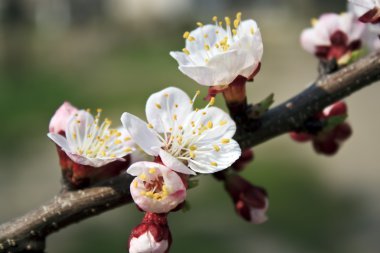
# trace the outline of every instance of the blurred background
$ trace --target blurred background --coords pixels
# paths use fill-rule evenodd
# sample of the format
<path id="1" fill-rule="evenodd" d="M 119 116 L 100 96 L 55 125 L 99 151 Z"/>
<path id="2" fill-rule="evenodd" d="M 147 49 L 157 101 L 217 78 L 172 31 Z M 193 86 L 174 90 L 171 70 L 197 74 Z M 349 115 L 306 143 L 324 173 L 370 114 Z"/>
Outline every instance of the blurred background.
<path id="1" fill-rule="evenodd" d="M 170 85 L 176 85 L 192 94 L 200 87 L 178 71 L 176 62 L 168 55 L 169 51 L 183 49 L 182 32 L 193 29 L 197 20 L 206 23 L 214 16 L 234 15 L 238 11 L 243 11 L 243 18 L 254 18 L 260 25 L 264 43 L 264 54 L 261 71 L 249 88 L 249 100 L 255 102 L 274 91 L 277 104 L 303 89 L 316 77 L 316 60 L 300 49 L 299 36 L 302 29 L 310 25 L 310 19 L 328 11 L 343 12 L 347 1 L 315 0 L 209 0 L 0 0 L 0 200 L 0 223 L 23 214 L 49 200 L 59 191 L 60 172 L 54 146 L 46 135 L 50 118 L 63 101 L 68 101 L 80 108 L 103 108 L 105 114 L 117 123 L 122 112 L 127 111 L 144 117 L 144 104 L 150 94 Z M 188 194 L 192 209 L 186 213 L 179 212 L 169 216 L 174 240 L 171 252 L 250 252 L 281 253 L 291 252 L 316 253 L 378 253 L 380 248 L 380 141 L 380 125 L 378 100 L 380 86 L 374 85 L 348 98 L 350 120 L 355 133 L 343 146 L 336 156 L 326 157 L 314 154 L 310 144 L 293 143 L 288 136 L 282 136 L 255 148 L 256 159 L 243 174 L 252 182 L 268 189 L 270 199 L 269 222 L 257 226 L 246 223 L 234 214 L 231 201 L 224 192 L 221 184 L 209 177 L 201 177 L 201 185 Z M 142 216 L 133 205 L 128 205 L 64 229 L 48 238 L 46 252 L 126 252 L 125 246 L 131 229 L 138 224 Z M 223 101 L 219 98 L 218 105 L 224 107 Z"/>

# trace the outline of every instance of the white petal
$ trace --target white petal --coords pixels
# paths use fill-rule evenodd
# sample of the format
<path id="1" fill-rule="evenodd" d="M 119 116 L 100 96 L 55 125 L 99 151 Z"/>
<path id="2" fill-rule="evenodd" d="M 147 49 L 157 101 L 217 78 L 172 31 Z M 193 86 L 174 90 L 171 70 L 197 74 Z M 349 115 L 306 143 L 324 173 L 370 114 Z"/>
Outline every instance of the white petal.
<path id="1" fill-rule="evenodd" d="M 93 116 L 88 112 L 84 110 L 80 110 L 75 114 L 71 116 L 67 124 L 66 132 L 65 130 L 67 140 L 72 151 L 76 150 L 77 147 L 81 147 L 83 141 L 86 137 L 86 127 L 89 125 L 93 124 L 94 120 Z"/>
<path id="2" fill-rule="evenodd" d="M 205 44 L 209 45 L 211 47 L 216 43 L 217 39 L 216 34 L 217 29 L 218 31 L 218 37 L 222 39 L 225 35 L 225 31 L 223 28 L 208 24 L 209 25 L 204 25 L 203 27 L 199 27 L 191 32 L 190 31 L 190 36 L 195 38 L 195 40 L 193 41 L 186 40 L 186 48 L 190 51 L 190 55 L 196 53 L 194 52 L 205 51 L 205 47 L 204 49 Z M 207 34 L 207 38 L 205 38 L 206 33 Z"/>
<path id="3" fill-rule="evenodd" d="M 209 67 L 203 66 L 179 66 L 179 70 L 184 74 L 186 75 L 198 83 L 198 84 L 206 86 L 210 86 L 217 85 L 217 76 L 219 72 L 219 71 L 216 70 Z"/>
<path id="4" fill-rule="evenodd" d="M 195 175 L 195 173 L 180 161 L 167 152 L 161 149 L 160 150 L 159 155 L 163 163 L 169 168 L 175 171 L 180 173 L 187 174 Z"/>
<path id="5" fill-rule="evenodd" d="M 175 52 L 173 51 L 169 53 L 170 55 L 171 56 L 177 61 L 179 65 L 191 65 L 191 61 L 189 57 L 189 56 L 182 52 Z"/>
<path id="6" fill-rule="evenodd" d="M 140 161 L 142 162 L 137 162 L 133 164 L 128 168 L 126 172 L 131 175 L 134 176 L 138 176 L 142 173 L 147 169 L 154 167 L 158 167 L 160 170 L 164 170 L 168 169 L 164 166 L 160 164 L 154 162 Z"/>
<path id="7" fill-rule="evenodd" d="M 65 150 L 66 151 L 70 151 L 70 148 L 66 139 L 66 138 L 59 134 L 53 133 L 49 133 L 47 134 L 50 139 L 54 141 L 57 145 L 61 147 L 61 149 Z"/>
<path id="8" fill-rule="evenodd" d="M 214 143 L 210 143 L 210 146 L 205 146 L 201 149 L 208 150 L 210 151 L 206 152 L 195 152 L 196 156 L 194 159 L 189 161 L 189 167 L 193 170 L 199 173 L 214 173 L 221 170 L 225 169 L 229 167 L 239 158 L 241 154 L 241 150 L 238 143 L 234 140 L 230 140 L 229 144 Z M 220 149 L 218 152 L 213 149 L 213 145 L 218 145 Z"/>
<path id="9" fill-rule="evenodd" d="M 134 142 L 138 145 L 148 154 L 154 156 L 158 156 L 158 149 L 162 144 L 161 142 L 151 129 L 149 129 L 146 123 L 137 117 L 126 112 L 122 114 L 121 120 L 123 125 L 127 130 L 130 134 Z"/>
<path id="10" fill-rule="evenodd" d="M 187 94 L 183 91 L 177 88 L 173 87 L 169 87 L 164 89 L 159 92 L 152 94 L 147 101 L 146 106 L 146 116 L 148 121 L 154 128 L 158 133 L 169 132 L 170 127 L 171 129 L 175 123 L 177 126 L 182 124 L 184 118 L 192 111 L 192 107 L 191 100 Z"/>

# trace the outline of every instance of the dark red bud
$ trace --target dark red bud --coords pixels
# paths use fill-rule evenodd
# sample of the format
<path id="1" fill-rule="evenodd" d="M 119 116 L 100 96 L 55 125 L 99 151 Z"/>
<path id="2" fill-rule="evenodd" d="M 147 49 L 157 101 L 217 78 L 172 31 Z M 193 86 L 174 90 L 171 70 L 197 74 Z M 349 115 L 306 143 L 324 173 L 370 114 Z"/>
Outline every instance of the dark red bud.
<path id="1" fill-rule="evenodd" d="M 300 142 L 306 142 L 310 140 L 311 140 L 312 137 L 309 134 L 300 132 L 301 133 L 295 132 L 290 132 L 289 134 L 291 138 L 295 141 Z"/>
<path id="2" fill-rule="evenodd" d="M 317 140 L 313 140 L 313 146 L 316 152 L 319 153 L 327 155 L 333 155 L 337 152 L 339 148 L 339 144 L 333 139 L 329 138 L 331 139 L 321 140 L 323 141 Z"/>
<path id="3" fill-rule="evenodd" d="M 335 137 L 337 140 L 342 141 L 347 140 L 352 134 L 352 130 L 351 126 L 347 123 L 343 123 L 339 125 L 334 129 Z"/>

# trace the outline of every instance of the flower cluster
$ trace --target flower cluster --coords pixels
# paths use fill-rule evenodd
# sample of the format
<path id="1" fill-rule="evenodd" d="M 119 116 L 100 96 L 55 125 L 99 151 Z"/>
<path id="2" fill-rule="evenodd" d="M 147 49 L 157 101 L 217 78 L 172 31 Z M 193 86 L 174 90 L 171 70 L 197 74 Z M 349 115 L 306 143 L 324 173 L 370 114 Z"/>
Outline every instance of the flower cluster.
<path id="1" fill-rule="evenodd" d="M 213 107 L 214 99 L 212 99 L 204 109 L 192 108 L 199 91 L 192 100 L 181 89 L 170 87 L 149 96 L 146 106 L 146 113 L 148 124 L 130 113 L 124 113 L 121 118 L 123 125 L 130 134 L 132 138 L 147 154 L 156 157 L 157 164 L 137 164 L 128 169 L 128 173 L 139 177 L 142 182 L 131 185 L 131 195 L 142 210 L 153 212 L 167 212 L 175 206 L 168 209 L 168 205 L 159 203 L 167 200 L 166 196 L 178 197 L 177 204 L 184 200 L 184 194 L 178 194 L 177 191 L 182 192 L 181 181 L 171 171 L 185 175 L 194 175 L 198 173 L 214 173 L 229 167 L 240 157 L 241 151 L 237 142 L 231 138 L 236 132 L 236 125 L 229 115 L 218 108 Z M 156 190 L 162 188 L 161 195 L 152 195 L 151 184 L 152 179 L 159 188 L 153 186 Z M 159 171 L 162 179 L 157 181 L 157 174 L 148 172 Z M 170 189 L 161 186 L 170 186 L 169 179 L 175 179 Z M 156 206 L 153 210 L 147 206 Z M 174 176 L 164 176 L 170 174 Z"/>
<path id="2" fill-rule="evenodd" d="M 347 114 L 347 108 L 346 104 L 342 100 L 326 108 L 322 112 L 315 116 L 313 120 L 324 123 L 324 127 L 323 127 L 314 133 L 306 132 L 295 132 L 289 133 L 292 139 L 298 142 L 303 142 L 312 141 L 315 152 L 327 155 L 331 155 L 335 154 L 338 150 L 342 142 L 346 140 L 351 136 L 352 130 L 349 124 L 345 122 L 333 123 L 328 124 L 328 120 L 334 118 L 339 120 L 337 121 L 343 121 L 338 118 L 342 117 L 345 118 Z"/>
<path id="3" fill-rule="evenodd" d="M 365 29 L 365 25 L 356 20 L 355 16 L 351 13 L 336 14 L 332 13 L 324 14 L 318 19 L 312 19 L 312 28 L 305 29 L 301 35 L 301 44 L 304 49 L 309 52 L 316 55 L 319 59 L 326 60 L 336 60 L 337 62 L 344 57 L 349 57 L 352 53 L 352 52 L 361 48 L 362 40 L 362 36 Z"/>

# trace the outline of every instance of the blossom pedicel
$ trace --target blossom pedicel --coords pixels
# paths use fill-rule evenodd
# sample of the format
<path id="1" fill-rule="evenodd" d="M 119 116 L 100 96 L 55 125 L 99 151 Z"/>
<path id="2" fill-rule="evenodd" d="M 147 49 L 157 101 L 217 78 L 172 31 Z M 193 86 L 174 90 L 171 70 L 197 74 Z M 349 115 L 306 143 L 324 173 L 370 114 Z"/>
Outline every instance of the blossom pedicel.
<path id="1" fill-rule="evenodd" d="M 52 119 L 49 129 L 48 137 L 57 144 L 59 157 L 65 180 L 75 188 L 84 186 L 95 181 L 119 174 L 121 170 L 126 168 L 129 164 L 130 157 L 128 155 L 134 151 L 134 145 L 126 130 L 122 128 L 118 129 L 111 129 L 111 120 L 105 119 L 103 123 L 100 123 L 100 116 L 101 110 L 98 108 L 95 118 L 87 111 L 81 110 L 74 110 L 65 103 L 56 113 Z M 70 110 L 63 110 L 66 108 L 70 108 Z"/>
<path id="2" fill-rule="evenodd" d="M 359 18 L 360 21 L 364 23 L 380 23 L 380 0 L 348 0 L 351 4 L 352 8 L 355 13 Z"/>
<path id="3" fill-rule="evenodd" d="M 217 89 L 222 89 L 233 82 L 238 78 L 244 78 L 244 84 L 247 79 L 251 80 L 259 69 L 263 51 L 263 45 L 260 31 L 255 20 L 241 20 L 241 13 L 238 13 L 232 23 L 229 17 L 225 17 L 226 28 L 223 28 L 223 22 L 219 21 L 217 17 L 212 18 L 216 25 L 207 24 L 206 26 L 199 22 L 196 24 L 200 27 L 190 32 L 185 32 L 183 36 L 186 40 L 186 45 L 182 52 L 170 52 L 170 55 L 178 61 L 180 71 L 201 85 L 210 86 L 217 86 Z"/>
<path id="4" fill-rule="evenodd" d="M 361 38 L 365 29 L 365 25 L 356 20 L 355 16 L 351 13 L 341 13 L 343 14 L 327 13 L 329 14 L 324 14 L 318 19 L 313 19 L 312 22 L 313 27 L 304 30 L 301 35 L 301 44 L 305 50 L 315 55 L 319 58 L 325 60 L 331 60 L 335 59 L 338 63 L 344 56 L 349 57 L 353 51 L 360 49 L 362 43 Z"/>
<path id="5" fill-rule="evenodd" d="M 192 100 L 181 90 L 172 86 L 150 96 L 146 105 L 146 113 L 148 124 L 130 113 L 124 113 L 121 118 L 123 125 L 130 134 L 133 140 L 148 154 L 155 157 L 159 157 L 163 164 L 170 169 L 183 174 L 212 173 L 225 169 L 230 166 L 240 157 L 241 153 L 240 147 L 236 141 L 231 139 L 235 133 L 236 129 L 235 123 L 230 116 L 220 109 L 213 107 L 214 99 L 212 99 L 206 107 L 202 109 L 193 109 L 193 103 L 199 91 Z"/>

